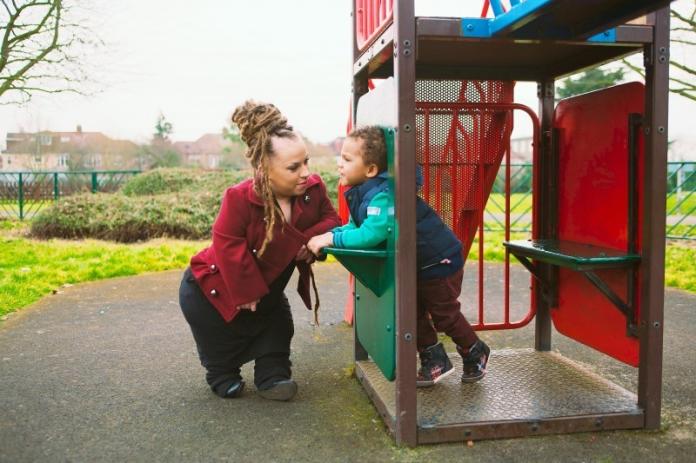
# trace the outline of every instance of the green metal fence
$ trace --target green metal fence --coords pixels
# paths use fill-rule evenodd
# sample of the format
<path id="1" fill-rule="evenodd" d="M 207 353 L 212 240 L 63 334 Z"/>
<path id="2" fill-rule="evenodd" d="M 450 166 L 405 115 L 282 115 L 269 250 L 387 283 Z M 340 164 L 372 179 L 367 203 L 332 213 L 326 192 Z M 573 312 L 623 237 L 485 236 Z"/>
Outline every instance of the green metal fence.
<path id="1" fill-rule="evenodd" d="M 696 162 L 673 162 L 668 164 L 667 224 L 667 234 L 668 238 L 677 239 L 685 239 L 696 240 Z"/>
<path id="2" fill-rule="evenodd" d="M 532 210 L 532 164 L 511 164 L 510 169 L 510 232 L 531 232 Z M 485 209 L 484 218 L 484 230 L 489 231 L 505 231 L 505 211 L 506 207 L 505 184 L 505 166 L 501 166 L 494 183 L 493 188 Z"/>
<path id="3" fill-rule="evenodd" d="M 669 239 L 677 239 L 696 240 L 696 162 L 668 162 L 668 179 L 666 205 L 667 215 L 666 234 Z M 511 172 L 510 223 L 511 231 L 527 232 L 531 231 L 532 189 L 532 164 L 511 164 Z M 489 231 L 505 231 L 505 169 L 502 165 L 497 177 L 484 214 L 484 230 Z"/>
<path id="4" fill-rule="evenodd" d="M 0 218 L 31 218 L 39 211 L 60 197 L 86 192 L 114 192 L 129 178 L 141 172 L 137 170 L 118 171 L 72 172 L 0 172 Z M 667 238 L 674 239 L 696 240 L 696 162 L 669 162 L 668 166 L 667 211 Z M 512 164 L 510 170 L 511 174 L 510 221 L 511 231 L 526 232 L 531 231 L 532 209 L 532 164 Z M 484 214 L 484 227 L 486 231 L 505 231 L 505 170 L 503 165 L 498 174 Z"/>
<path id="5" fill-rule="evenodd" d="M 79 193 L 114 192 L 129 178 L 141 172 L 137 170 L 123 170 L 119 171 L 56 172 L 0 172 L 0 218 L 17 218 L 21 220 L 32 217 L 45 207 L 61 197 Z"/>

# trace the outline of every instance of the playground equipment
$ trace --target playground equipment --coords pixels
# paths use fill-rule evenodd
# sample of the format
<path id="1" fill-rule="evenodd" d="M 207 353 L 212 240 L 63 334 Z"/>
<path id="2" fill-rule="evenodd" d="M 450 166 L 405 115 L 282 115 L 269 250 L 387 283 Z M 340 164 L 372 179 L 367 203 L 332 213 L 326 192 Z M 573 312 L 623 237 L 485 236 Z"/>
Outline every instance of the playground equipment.
<path id="1" fill-rule="evenodd" d="M 611 429 L 659 428 L 661 393 L 669 29 L 669 0 L 537 0 L 483 1 L 482 18 L 415 17 L 413 0 L 354 0 L 353 109 L 357 125 L 377 123 L 391 127 L 390 171 L 395 192 L 394 223 L 385 250 L 332 251 L 355 275 L 355 354 L 357 375 L 399 445 Z M 416 274 L 415 233 L 416 163 L 422 164 L 426 181 L 420 195 L 441 214 L 469 250 L 477 232 L 481 251 L 483 243 L 482 214 L 495 174 L 503 162 L 508 166 L 514 110 L 528 115 L 534 130 L 533 229 L 531 241 L 504 241 L 509 255 L 515 256 L 533 275 L 529 312 L 518 320 L 510 320 L 506 273 L 503 321 L 490 321 L 479 303 L 477 329 L 511 329 L 535 322 L 534 349 L 494 349 L 490 374 L 480 383 L 462 384 L 456 379 L 416 391 Z M 641 51 L 644 55 L 646 84 L 626 84 L 555 103 L 554 80 L 574 72 Z M 565 335 L 639 369 L 637 393 L 630 392 L 586 370 L 572 360 L 551 352 L 551 326 Z M 513 102 L 514 80 L 538 83 L 539 114 Z M 390 78 L 369 92 L 368 80 Z M 479 262 L 479 289 L 484 288 L 483 265 Z M 465 273 L 477 263 L 468 262 Z M 490 8 L 496 16 L 485 18 Z"/>

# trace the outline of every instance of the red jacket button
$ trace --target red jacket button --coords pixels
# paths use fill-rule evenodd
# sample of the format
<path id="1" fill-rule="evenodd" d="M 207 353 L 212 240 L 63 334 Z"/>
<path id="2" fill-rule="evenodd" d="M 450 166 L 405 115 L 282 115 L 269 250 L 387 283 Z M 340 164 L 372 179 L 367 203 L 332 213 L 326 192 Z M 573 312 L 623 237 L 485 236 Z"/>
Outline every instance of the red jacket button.
<path id="1" fill-rule="evenodd" d="M 217 296 L 218 293 L 216 289 L 211 289 L 210 294 L 213 296 Z"/>
<path id="2" fill-rule="evenodd" d="M 213 273 L 217 271 L 217 266 L 215 264 L 211 264 L 210 267 L 211 272 L 213 272 Z"/>

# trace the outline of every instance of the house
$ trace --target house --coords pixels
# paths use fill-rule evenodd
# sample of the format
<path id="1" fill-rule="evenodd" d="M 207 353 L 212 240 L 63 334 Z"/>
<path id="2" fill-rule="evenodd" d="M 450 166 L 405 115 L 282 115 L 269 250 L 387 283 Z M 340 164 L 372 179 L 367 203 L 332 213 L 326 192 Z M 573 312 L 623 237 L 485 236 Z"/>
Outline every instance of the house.
<path id="1" fill-rule="evenodd" d="M 100 132 L 86 132 L 78 125 L 75 132 L 62 132 L 44 131 L 32 133 L 24 132 L 9 132 L 6 136 L 6 149 L 0 153 L 0 171 L 42 171 L 99 170 L 132 169 L 138 168 L 137 161 L 137 145 L 130 141 L 112 139 Z"/>
<path id="2" fill-rule="evenodd" d="M 219 167 L 224 155 L 230 152 L 237 151 L 242 152 L 243 148 L 224 138 L 222 134 L 209 133 L 203 135 L 194 141 L 178 141 L 173 143 L 174 149 L 181 155 L 183 164 L 197 166 L 210 169 L 214 169 Z"/>
<path id="3" fill-rule="evenodd" d="M 244 155 L 247 146 L 242 143 L 234 143 L 227 139 L 221 134 L 209 133 L 203 135 L 195 141 L 179 141 L 172 144 L 173 148 L 180 154 L 184 165 L 197 166 L 210 169 L 225 168 L 246 169 L 249 165 Z M 303 137 L 313 161 L 320 163 L 327 160 L 333 161 L 340 153 L 343 137 L 334 140 L 326 144 L 313 142 L 307 138 Z"/>
<path id="4" fill-rule="evenodd" d="M 521 137 L 519 138 L 512 138 L 510 141 L 511 164 L 528 164 L 532 163 L 533 153 L 533 141 L 532 137 Z"/>

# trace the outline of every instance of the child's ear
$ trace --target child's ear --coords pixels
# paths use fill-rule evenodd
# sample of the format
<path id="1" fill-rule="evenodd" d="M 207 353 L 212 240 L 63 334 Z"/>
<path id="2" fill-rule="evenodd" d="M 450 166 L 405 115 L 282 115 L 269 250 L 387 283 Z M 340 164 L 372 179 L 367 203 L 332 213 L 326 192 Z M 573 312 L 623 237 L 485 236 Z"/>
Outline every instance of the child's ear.
<path id="1" fill-rule="evenodd" d="M 375 164 L 370 164 L 367 168 L 366 177 L 371 178 L 376 177 L 379 173 L 379 169 L 377 165 Z"/>

